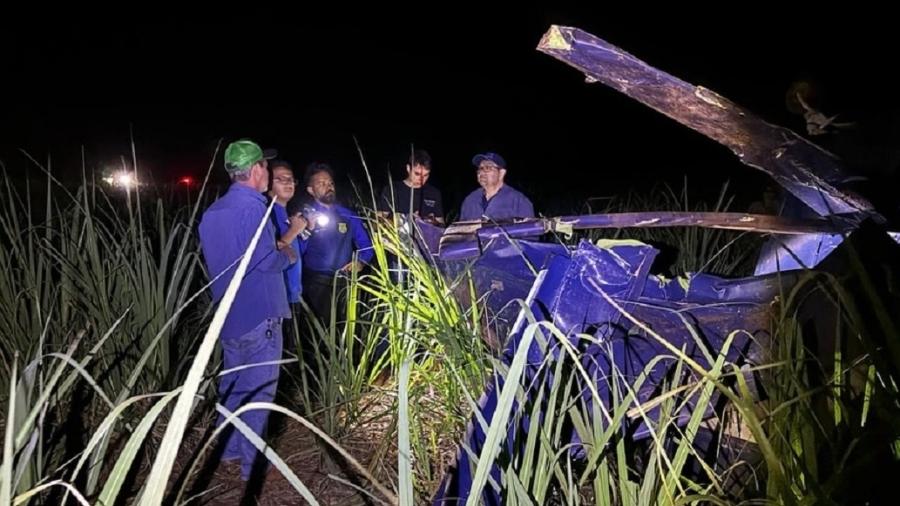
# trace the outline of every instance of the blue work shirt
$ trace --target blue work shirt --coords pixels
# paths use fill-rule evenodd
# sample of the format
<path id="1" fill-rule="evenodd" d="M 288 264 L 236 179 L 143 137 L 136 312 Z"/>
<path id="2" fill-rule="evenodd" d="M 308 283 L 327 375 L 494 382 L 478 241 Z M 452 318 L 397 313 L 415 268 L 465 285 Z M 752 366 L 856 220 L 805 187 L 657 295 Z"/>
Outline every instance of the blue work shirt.
<path id="1" fill-rule="evenodd" d="M 370 263 L 374 254 L 370 238 L 364 227 L 361 218 L 345 207 L 335 204 L 329 208 L 315 201 L 309 205 L 316 213 L 326 215 L 329 222 L 325 225 L 316 224 L 308 239 L 301 240 L 303 262 L 305 270 L 332 275 L 346 265 L 352 261 L 354 251 L 358 251 L 358 260 L 364 263 Z M 308 216 L 310 220 L 316 219 Z"/>
<path id="2" fill-rule="evenodd" d="M 290 245 L 298 255 L 298 261 L 284 269 L 284 279 L 286 286 L 288 299 L 290 303 L 299 303 L 302 292 L 302 261 L 299 256 L 302 250 L 299 238 L 299 236 L 292 241 Z M 273 209 L 274 218 L 277 225 L 277 237 L 280 238 L 288 231 L 290 227 L 287 209 L 282 205 L 276 202 Z"/>
<path id="3" fill-rule="evenodd" d="M 532 203 L 525 195 L 511 187 L 504 184 L 492 198 L 486 200 L 483 188 L 476 189 L 465 198 L 461 207 L 460 220 L 465 221 L 481 221 L 483 215 L 491 219 L 499 221 L 514 218 L 534 218 L 534 211 Z"/>
<path id="4" fill-rule="evenodd" d="M 214 303 L 218 303 L 222 298 L 234 274 L 237 264 L 229 268 L 245 251 L 264 216 L 267 208 L 266 198 L 254 189 L 238 183 L 233 183 L 225 195 L 216 200 L 203 214 L 199 227 L 200 241 L 210 280 L 228 269 L 226 273 L 213 282 L 211 289 Z M 290 318 L 290 313 L 283 276 L 283 272 L 290 264 L 290 259 L 276 249 L 274 226 L 268 218 L 261 236 L 253 253 L 245 275 L 221 332 L 221 339 L 232 339 L 244 336 L 267 318 Z"/>

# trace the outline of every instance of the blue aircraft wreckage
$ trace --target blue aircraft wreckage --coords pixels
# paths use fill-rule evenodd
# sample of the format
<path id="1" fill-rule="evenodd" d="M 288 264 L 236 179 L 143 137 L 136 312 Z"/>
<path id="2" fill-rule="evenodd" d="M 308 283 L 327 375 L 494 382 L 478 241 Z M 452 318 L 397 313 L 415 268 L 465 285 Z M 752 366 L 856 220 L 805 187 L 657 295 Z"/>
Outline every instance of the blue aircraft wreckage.
<path id="1" fill-rule="evenodd" d="M 671 351 L 666 345 L 646 336 L 650 328 L 672 346 L 703 362 L 696 338 L 701 335 L 709 350 L 719 351 L 733 330 L 726 360 L 741 366 L 761 363 L 761 347 L 769 335 L 774 300 L 801 272 L 819 268 L 865 222 L 874 222 L 885 232 L 885 221 L 867 200 L 841 188 L 854 179 L 834 156 L 789 130 L 766 122 L 712 91 L 683 81 L 650 66 L 622 50 L 577 28 L 553 26 L 542 39 L 537 49 L 584 72 L 588 82 L 601 82 L 729 148 L 743 163 L 766 173 L 788 193 L 787 203 L 780 216 L 736 213 L 652 212 L 584 215 L 522 220 L 509 223 L 467 222 L 454 224 L 445 230 L 419 223 L 420 247 L 449 279 L 466 270 L 504 336 L 502 359 L 508 364 L 520 346 L 528 321 L 546 321 L 572 338 L 582 364 L 601 400 L 610 394 L 606 379 L 612 366 L 628 375 L 638 375 L 654 357 Z M 570 234 L 578 230 L 631 227 L 709 227 L 767 234 L 752 277 L 733 280 L 697 272 L 673 281 L 650 273 L 657 251 L 654 247 L 635 241 L 582 242 L 575 247 L 532 240 L 546 233 Z M 504 378 L 496 373 L 478 402 L 480 417 L 473 416 L 453 470 L 446 476 L 433 504 L 460 504 L 467 501 L 475 467 L 474 460 L 485 443 L 485 425 L 494 417 Z M 560 344 L 530 342 L 522 385 L 528 384 L 547 355 L 559 356 Z M 647 401 L 669 372 L 667 363 L 659 362 L 637 393 L 638 401 Z M 501 467 L 495 461 L 490 473 L 494 486 L 486 486 L 481 499 L 487 504 L 500 504 Z M 627 437 L 637 440 L 649 437 L 648 429 L 637 422 Z M 573 336 L 587 333 L 606 345 L 587 345 Z M 896 232 L 880 234 L 896 255 Z M 512 444 L 520 427 L 510 423 L 506 444 Z M 685 421 L 692 415 L 688 406 L 683 417 Z"/>

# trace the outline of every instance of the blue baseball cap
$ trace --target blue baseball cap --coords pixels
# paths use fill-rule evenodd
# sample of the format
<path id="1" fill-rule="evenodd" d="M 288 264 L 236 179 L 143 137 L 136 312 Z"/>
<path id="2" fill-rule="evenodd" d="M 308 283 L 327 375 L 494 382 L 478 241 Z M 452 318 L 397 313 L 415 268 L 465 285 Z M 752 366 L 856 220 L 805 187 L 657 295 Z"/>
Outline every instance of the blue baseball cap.
<path id="1" fill-rule="evenodd" d="M 487 152 L 485 153 L 476 155 L 472 160 L 472 162 L 475 167 L 479 167 L 482 162 L 487 161 L 492 162 L 501 168 L 506 169 L 507 165 L 504 158 L 498 154 L 493 152 Z"/>

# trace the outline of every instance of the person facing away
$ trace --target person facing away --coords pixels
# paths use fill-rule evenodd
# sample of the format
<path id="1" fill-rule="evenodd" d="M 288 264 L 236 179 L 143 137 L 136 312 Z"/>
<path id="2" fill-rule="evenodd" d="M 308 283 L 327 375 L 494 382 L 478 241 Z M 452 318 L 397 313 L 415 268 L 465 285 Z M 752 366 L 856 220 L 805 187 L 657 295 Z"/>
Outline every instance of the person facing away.
<path id="1" fill-rule="evenodd" d="M 232 182 L 227 192 L 205 209 L 199 225 L 199 236 L 204 259 L 212 283 L 211 288 L 214 304 L 220 302 L 235 272 L 238 261 L 243 256 L 260 224 L 265 226 L 250 259 L 248 267 L 220 333 L 224 370 L 282 359 L 282 320 L 291 317 L 283 275 L 285 270 L 297 261 L 297 253 L 289 245 L 277 246 L 272 222 L 266 219 L 267 203 L 264 195 L 269 181 L 268 160 L 275 157 L 274 151 L 264 151 L 252 140 L 239 140 L 230 144 L 224 152 L 225 168 Z M 230 413 L 250 402 L 273 402 L 279 375 L 279 365 L 262 365 L 223 375 L 219 382 L 219 401 Z M 253 466 L 263 462 L 255 447 L 238 430 L 230 429 L 223 432 L 222 460 L 239 460 L 242 479 L 248 480 Z M 264 436 L 268 419 L 268 410 L 254 410 L 240 415 L 241 419 L 258 435 Z M 221 425 L 225 419 L 220 415 L 216 425 Z"/>

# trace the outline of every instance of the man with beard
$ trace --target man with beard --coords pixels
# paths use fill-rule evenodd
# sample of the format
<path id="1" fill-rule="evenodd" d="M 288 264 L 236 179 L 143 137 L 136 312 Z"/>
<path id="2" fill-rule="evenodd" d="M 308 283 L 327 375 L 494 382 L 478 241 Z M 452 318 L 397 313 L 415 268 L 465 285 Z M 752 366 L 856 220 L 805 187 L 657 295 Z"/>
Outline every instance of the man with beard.
<path id="1" fill-rule="evenodd" d="M 329 325 L 332 309 L 332 295 L 335 291 L 339 299 L 346 285 L 342 282 L 335 286 L 336 280 L 346 280 L 346 275 L 359 270 L 373 258 L 372 243 L 359 216 L 350 210 L 336 203 L 335 185 L 332 168 L 325 163 L 315 162 L 308 167 L 304 178 L 307 192 L 313 199 L 304 210 L 304 214 L 310 222 L 310 234 L 301 241 L 303 269 L 303 294 L 312 310 L 325 326 Z M 343 315 L 338 313 L 335 321 L 342 321 Z M 337 308 L 342 308 L 344 304 L 339 303 Z"/>

